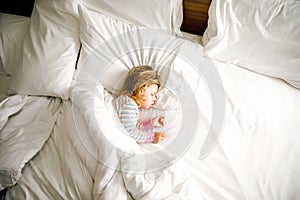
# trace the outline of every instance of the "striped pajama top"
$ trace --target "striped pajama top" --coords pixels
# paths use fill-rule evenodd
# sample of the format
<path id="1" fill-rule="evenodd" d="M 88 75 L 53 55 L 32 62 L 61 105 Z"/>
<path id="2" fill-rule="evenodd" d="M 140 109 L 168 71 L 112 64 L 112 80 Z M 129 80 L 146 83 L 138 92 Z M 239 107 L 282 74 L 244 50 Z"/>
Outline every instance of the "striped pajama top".
<path id="1" fill-rule="evenodd" d="M 141 123 L 141 128 L 137 128 L 137 125 L 140 112 L 136 103 L 133 99 L 125 95 L 121 95 L 115 99 L 114 102 L 114 106 L 121 123 L 135 141 L 139 143 L 148 143 L 153 142 L 154 138 L 153 127 L 152 121 L 150 120 Z"/>

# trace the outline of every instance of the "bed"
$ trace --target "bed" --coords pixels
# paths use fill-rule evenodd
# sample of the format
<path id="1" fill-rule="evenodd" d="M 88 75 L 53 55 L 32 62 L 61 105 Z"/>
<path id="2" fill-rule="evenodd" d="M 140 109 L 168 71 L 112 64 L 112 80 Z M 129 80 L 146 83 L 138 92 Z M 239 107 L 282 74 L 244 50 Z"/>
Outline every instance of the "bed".
<path id="1" fill-rule="evenodd" d="M 0 181 L 1 199 L 180 199 L 230 199 L 234 200 L 249 199 L 300 199 L 300 142 L 299 138 L 300 122 L 300 13 L 300 3 L 296 0 L 287 1 L 275 0 L 254 0 L 251 4 L 245 0 L 154 0 L 148 1 L 116 0 L 112 1 L 104 0 L 36 0 L 27 13 L 0 13 L 0 102 Z M 126 73 L 131 67 L 145 64 L 153 66 L 162 76 L 163 83 L 158 94 L 158 99 L 153 109 L 141 111 L 141 120 L 158 115 L 165 115 L 166 125 L 161 129 L 168 137 L 159 144 L 137 144 L 124 130 L 117 119 L 112 103 Z"/>

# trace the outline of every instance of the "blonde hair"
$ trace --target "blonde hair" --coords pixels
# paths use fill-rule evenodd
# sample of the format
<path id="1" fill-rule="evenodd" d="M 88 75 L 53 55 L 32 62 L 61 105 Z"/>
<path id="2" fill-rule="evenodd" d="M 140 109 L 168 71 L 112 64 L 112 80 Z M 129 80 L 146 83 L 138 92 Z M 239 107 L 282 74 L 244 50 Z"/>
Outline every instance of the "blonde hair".
<path id="1" fill-rule="evenodd" d="M 141 104 L 141 103 L 144 99 L 143 94 L 142 94 L 144 89 L 149 86 L 153 84 L 156 84 L 159 88 L 161 83 L 161 77 L 151 66 L 145 65 L 142 66 L 138 66 L 134 67 L 128 72 L 126 77 L 122 88 L 120 92 L 120 94 L 129 96 L 130 97 L 134 99 L 138 106 L 139 108 Z"/>

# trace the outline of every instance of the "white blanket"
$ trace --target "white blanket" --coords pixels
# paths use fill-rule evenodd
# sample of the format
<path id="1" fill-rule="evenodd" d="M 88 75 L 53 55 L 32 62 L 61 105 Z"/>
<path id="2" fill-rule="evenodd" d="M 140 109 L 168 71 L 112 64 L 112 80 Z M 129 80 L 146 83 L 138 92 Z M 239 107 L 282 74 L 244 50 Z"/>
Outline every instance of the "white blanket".
<path id="1" fill-rule="evenodd" d="M 3 148 L 0 155 L 7 154 L 1 158 L 6 164 L 15 161 L 18 152 L 29 153 L 34 151 L 39 153 L 35 156 L 33 154 L 27 155 L 26 162 L 29 161 L 24 168 L 25 161 L 17 166 L 19 170 L 17 175 L 13 184 L 3 186 L 10 186 L 18 181 L 17 185 L 9 189 L 6 195 L 7 199 L 34 199 L 38 197 L 40 199 L 112 199 L 147 199 L 160 198 L 183 199 L 186 195 L 184 188 L 187 187 L 187 178 L 180 168 L 175 165 L 169 168 L 157 171 L 153 173 L 142 173 L 138 174 L 131 172 L 126 173 L 105 165 L 92 154 L 82 140 L 92 142 L 94 138 L 91 138 L 91 132 L 96 125 L 86 126 L 88 123 L 82 116 L 88 117 L 79 110 L 69 101 L 64 101 L 58 104 L 53 102 L 61 101 L 57 98 L 27 97 L 14 96 L 1 104 L 4 108 L 0 111 L 10 110 L 5 108 L 12 108 L 6 105 L 14 103 L 15 112 L 6 112 L 12 114 L 18 113 L 19 120 L 25 120 L 29 123 L 34 123 L 23 132 L 26 136 L 22 143 L 17 143 L 21 140 L 15 132 L 9 133 L 14 136 L 14 140 L 18 145 L 14 145 L 14 151 L 7 152 Z M 46 106 L 48 111 L 58 111 L 53 119 L 52 127 L 49 122 L 49 117 L 46 111 L 41 110 L 40 106 Z M 10 124 L 14 124 L 15 129 L 24 130 L 24 128 L 15 125 L 18 121 L 12 116 L 4 126 L 7 130 Z M 103 150 L 110 158 L 121 159 L 122 155 L 115 154 L 116 152 L 107 153 L 104 146 L 98 149 L 100 154 Z M 37 128 L 38 122 L 36 115 L 42 120 L 46 120 L 49 126 L 43 126 L 43 130 Z M 2 130 L 1 134 L 4 144 L 9 145 L 3 136 L 8 134 L 6 130 Z M 76 125 L 73 117 L 77 113 L 81 113 L 77 116 Z M 36 135 L 35 131 L 46 134 Z M 26 108 L 31 111 L 30 115 L 26 112 Z M 28 116 L 35 116 L 35 119 L 29 119 Z M 93 134 L 102 134 L 99 130 Z M 19 99 L 19 103 L 15 103 L 15 99 Z M 126 158 L 122 161 L 126 164 Z M 2 161 L 1 168 L 5 164 Z M 36 144 L 40 148 L 35 148 Z M 31 145 L 34 141 L 35 145 Z M 22 174 L 20 173 L 23 168 Z"/>
<path id="2" fill-rule="evenodd" d="M 300 108 L 298 104 L 300 97 L 299 91 L 280 80 L 263 76 L 234 66 L 217 62 L 216 66 L 221 76 L 226 94 L 226 116 L 219 141 L 209 154 L 204 158 L 199 157 L 203 137 L 199 134 L 209 126 L 209 121 L 205 119 L 209 113 L 205 106 L 201 108 L 199 131 L 193 143 L 183 157 L 170 168 L 149 175 L 142 174 L 138 175 L 122 172 L 101 163 L 99 159 L 86 144 L 95 145 L 95 139 L 99 139 L 97 129 L 98 125 L 93 124 L 91 113 L 92 106 L 81 107 L 81 111 L 69 101 L 61 101 L 56 98 L 12 96 L 1 103 L 1 144 L 0 148 L 4 148 L 8 141 L 14 141 L 14 152 L 8 152 L 1 149 L 0 154 L 10 153 L 6 157 L 0 156 L 6 162 L 0 162 L 1 167 L 5 164 L 13 163 L 16 159 L 19 152 L 30 152 L 29 156 L 17 165 L 12 165 L 10 169 L 18 171 L 15 177 L 18 184 L 7 191 L 7 199 L 26 198 L 33 199 L 37 198 L 70 199 L 111 199 L 112 195 L 117 199 L 153 199 L 153 195 L 159 194 L 171 198 L 187 196 L 191 199 L 198 199 L 202 197 L 206 199 L 299 199 L 299 175 L 300 162 L 299 158 L 300 146 L 298 137 Z M 97 99 L 108 105 L 111 97 L 99 86 Z M 120 155 L 116 151 L 110 153 L 111 157 L 119 156 L 123 157 L 122 164 L 126 163 L 128 156 Z M 100 107 L 101 116 L 104 121 L 110 112 Z M 126 147 L 128 152 L 138 150 L 136 144 Z M 105 143 L 97 149 L 99 153 L 106 151 Z M 30 124 L 42 122 L 44 126 L 35 126 Z M 49 123 L 49 118 L 54 122 L 54 126 Z M 17 143 L 23 138 L 26 143 Z M 125 144 L 120 141 L 114 145 Z M 113 137 L 112 132 L 105 132 Z M 25 144 L 36 144 L 32 147 Z M 3 136 L 10 135 L 10 139 Z M 31 140 L 38 137 L 40 140 Z M 1 181 L 6 180 L 1 177 Z"/>
<path id="3" fill-rule="evenodd" d="M 166 51 L 151 52 L 157 57 L 148 59 L 155 61 L 166 61 L 165 65 L 159 65 L 161 74 L 166 78 L 165 86 L 169 86 L 179 96 L 182 110 L 176 110 L 178 105 L 174 106 L 173 110 L 162 101 L 150 114 L 159 113 L 163 105 L 167 111 L 179 116 L 165 129 L 176 133 L 178 123 L 183 131 L 158 145 L 137 145 L 132 138 L 123 133 L 114 116 L 114 112 L 111 103 L 112 96 L 104 89 L 97 78 L 92 76 L 95 70 L 87 70 L 78 80 L 73 91 L 72 101 L 61 101 L 55 98 L 18 96 L 12 96 L 1 104 L 1 142 L 1 158 L 6 162 L 0 162 L 1 168 L 9 172 L 13 169 L 17 172 L 11 185 L 18 183 L 7 191 L 7 199 L 46 199 L 50 198 L 55 199 L 162 199 L 166 198 L 217 199 L 299 199 L 300 161 L 299 155 L 300 149 L 299 131 L 300 95 L 299 91 L 281 80 L 260 75 L 233 65 L 210 60 L 204 56 L 201 46 L 185 40 L 157 33 L 161 40 L 151 40 L 152 31 L 145 37 L 153 44 L 158 41 L 177 51 L 178 57 Z M 18 152 L 31 152 L 29 157 L 14 165 Z M 9 145 L 11 140 L 20 146 L 15 153 L 8 152 L 4 145 Z M 213 120 L 214 113 L 221 116 L 222 127 L 217 127 Z M 208 72 L 214 68 L 222 81 L 217 81 Z M 42 137 L 32 154 L 32 140 L 37 137 Z M 129 60 L 133 61 L 141 55 L 133 51 Z M 187 150 L 178 156 L 177 150 L 188 144 Z M 31 126 L 36 122 L 44 122 L 43 126 Z M 109 68 L 108 75 L 116 72 L 115 68 Z M 173 145 L 167 146 L 172 139 L 178 141 Z M 192 135 L 193 140 L 188 143 L 185 139 Z M 167 102 L 177 103 L 171 97 Z M 23 138 L 27 139 L 25 143 L 18 143 Z M 112 79 L 112 76 L 103 76 L 102 78 Z M 6 183 L 1 183 L 4 187 L 11 186 Z M 220 108 L 214 103 L 223 103 Z M 214 101 L 218 95 L 223 98 Z M 140 51 L 140 53 L 149 53 L 149 51 Z M 220 135 L 210 135 L 216 132 Z M 161 90 L 162 94 L 168 90 Z M 174 154 L 177 159 L 174 163 Z M 189 95 L 184 95 L 187 90 Z M 217 136 L 211 138 L 205 136 Z M 7 163 L 12 165 L 5 167 Z M 1 177 L 1 181 L 6 179 Z"/>
<path id="4" fill-rule="evenodd" d="M 6 187 L 14 185 L 20 178 L 22 169 L 26 163 L 37 153 L 39 152 L 43 145 L 50 135 L 59 112 L 60 106 L 59 108 L 60 99 L 41 97 L 32 97 L 17 95 L 15 96 L 9 97 L 2 101 L 0 105 L 0 157 L 0 190 Z"/>

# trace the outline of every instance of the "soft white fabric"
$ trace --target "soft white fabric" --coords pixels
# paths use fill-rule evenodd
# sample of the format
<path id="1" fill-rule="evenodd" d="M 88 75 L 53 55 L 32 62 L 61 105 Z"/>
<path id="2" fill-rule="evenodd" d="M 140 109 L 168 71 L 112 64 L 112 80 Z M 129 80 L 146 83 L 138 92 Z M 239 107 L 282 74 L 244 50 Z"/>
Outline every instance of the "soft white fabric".
<path id="1" fill-rule="evenodd" d="M 197 34 L 194 34 L 186 32 L 182 32 L 182 35 L 185 39 L 198 43 L 202 45 L 202 36 Z"/>
<path id="2" fill-rule="evenodd" d="M 15 68 L 12 75 L 9 93 L 13 94 L 16 93 L 21 94 L 54 96 L 69 99 L 69 91 L 73 75 L 75 70 L 75 66 L 80 46 L 79 37 L 79 32 L 77 6 L 80 2 L 80 0 L 71 0 L 73 1 L 61 0 L 57 1 L 53 0 L 37 0 L 34 6 L 29 26 L 29 30 L 25 36 L 24 42 L 21 55 L 16 54 L 17 59 L 11 61 Z"/>
<path id="3" fill-rule="evenodd" d="M 14 66 L 14 60 L 18 59 L 18 55 L 20 55 L 25 35 L 27 32 L 30 18 L 22 16 L 10 14 L 0 13 L 0 73 L 5 73 L 10 75 Z"/>
<path id="4" fill-rule="evenodd" d="M 203 38 L 203 42 L 205 50 L 209 57 L 222 61 L 235 64 L 259 73 L 283 79 L 295 87 L 300 88 L 300 23 L 300 2 L 297 0 L 286 1 L 276 0 L 255 0 L 250 3 L 246 0 L 212 0 L 209 10 L 209 14 L 208 27 L 205 32 Z"/>
<path id="5" fill-rule="evenodd" d="M 132 30 L 138 29 L 137 25 L 126 23 L 124 21 L 115 19 L 92 10 L 84 6 L 80 5 L 79 8 L 80 35 L 80 39 L 82 46 L 78 63 L 78 68 L 79 70 L 89 55 L 93 53 L 97 47 L 122 33 Z"/>
<path id="6" fill-rule="evenodd" d="M 126 164 L 126 155 L 122 155 L 117 148 L 111 149 L 104 136 L 115 140 L 115 144 L 124 146 L 121 148 L 133 149 L 139 147 L 134 141 L 130 142 L 131 138 L 125 139 L 126 134 L 119 135 L 116 131 L 116 127 L 108 127 L 112 124 L 110 121 L 112 105 L 111 98 L 108 93 L 104 91 L 103 87 L 99 87 L 96 92 L 92 91 L 85 91 L 86 102 L 89 98 L 94 97 L 95 101 L 95 110 L 90 106 L 82 106 L 80 109 L 69 101 L 60 102 L 58 98 L 50 100 L 51 102 L 40 103 L 47 98 L 40 97 L 29 97 L 25 100 L 32 103 L 27 105 L 23 100 L 24 106 L 20 106 L 22 109 L 29 110 L 34 114 L 38 114 L 38 119 L 43 120 L 49 120 L 48 111 L 54 112 L 52 118 L 55 119 L 55 125 L 50 127 L 50 123 L 41 130 L 39 129 L 42 133 L 51 132 L 49 137 L 42 148 L 38 149 L 39 153 L 33 157 L 31 154 L 26 157 L 31 159 L 22 170 L 22 175 L 19 180 L 18 184 L 8 190 L 6 196 L 7 199 L 31 199 L 37 197 L 41 198 L 68 199 L 112 199 L 131 199 L 131 195 L 138 199 L 152 199 L 168 197 L 172 197 L 175 199 L 181 199 L 179 194 L 184 195 L 183 187 L 186 187 L 186 178 L 179 167 L 173 166 L 167 169 L 148 174 L 137 174 L 130 172 L 118 171 L 115 167 L 100 159 L 99 155 L 106 154 L 108 159 L 117 158 L 122 159 L 115 163 L 129 167 L 137 163 L 130 163 Z M 12 151 L 15 153 L 35 150 L 35 145 L 31 145 L 31 141 L 27 140 L 17 146 L 13 145 L 19 149 Z M 37 137 L 45 139 L 44 134 L 38 135 L 34 134 L 35 127 L 31 127 L 32 130 L 27 129 L 23 132 L 37 144 L 41 143 L 36 141 Z M 17 154 L 12 154 L 5 160 L 13 162 Z M 95 122 L 95 111 L 97 115 L 97 119 L 102 119 L 103 124 Z M 32 123 L 36 123 L 35 119 L 31 118 L 26 120 Z M 14 124 L 13 128 L 22 131 L 20 127 Z M 14 142 L 20 142 L 22 138 L 14 138 Z M 40 106 L 47 107 L 47 110 L 43 109 L 35 109 Z M 20 112 L 19 115 L 26 116 L 27 112 Z M 17 122 L 13 118 L 7 122 L 9 123 Z M 96 155 L 93 148 L 96 145 L 98 145 Z M 8 153 L 5 148 L 1 153 Z M 10 106 L 5 106 L 7 111 Z M 109 131 L 106 130 L 105 123 Z M 129 158 L 129 161 L 134 161 Z"/>
<path id="7" fill-rule="evenodd" d="M 299 199 L 300 162 L 299 157 L 300 147 L 298 134 L 299 130 L 300 92 L 281 80 L 261 75 L 227 63 L 215 62 L 205 57 L 200 45 L 171 35 L 165 32 L 143 28 L 114 19 L 83 8 L 80 15 L 81 37 L 84 52 L 73 84 L 72 102 L 64 100 L 54 127 L 46 128 L 51 135 L 41 150 L 25 166 L 18 184 L 7 191 L 7 199 L 33 199 L 37 197 L 44 199 L 129 199 L 133 197 L 137 199 L 174 199 L 188 196 L 192 199 L 251 199 Z M 172 127 L 176 130 L 178 125 L 183 129 L 173 138 L 176 143 L 161 147 L 152 145 L 149 149 L 138 145 L 124 134 L 115 117 L 111 102 L 113 97 L 104 87 L 114 93 L 122 82 L 124 75 L 133 65 L 152 64 L 162 75 L 164 88 L 160 91 L 162 95 L 154 113 L 163 110 L 181 109 L 182 123 Z M 213 127 L 214 112 L 222 116 L 222 107 L 215 107 L 217 102 L 223 102 L 225 111 L 218 142 L 203 157 L 202 148 L 209 130 Z M 153 167 L 150 159 L 146 160 L 152 152 L 159 158 L 168 158 L 185 144 L 189 147 L 186 152 L 177 155 L 178 161 L 174 164 L 174 160 L 161 160 L 169 162 L 171 167 L 146 174 L 136 172 Z M 5 110 L 6 106 L 0 109 L 4 112 L 3 124 L 13 123 L 13 118 L 7 118 L 11 110 Z M 209 76 L 209 69 L 216 69 L 222 81 Z M 53 106 L 46 101 L 44 105 L 49 110 L 58 110 L 57 106 Z M 214 95 L 222 94 L 224 88 L 225 94 L 215 102 Z M 32 133 L 37 127 L 33 127 L 25 133 Z M 188 195 L 183 191 L 188 182 Z M 181 161 L 185 162 L 185 166 L 177 168 Z M 41 111 L 37 109 L 28 116 Z M 46 114 L 44 121 L 50 120 Z M 120 37 L 111 38 L 121 33 Z M 170 92 L 175 95 L 164 95 Z M 22 110 L 17 116 L 22 115 Z M 187 143 L 187 138 L 192 140 Z M 211 86 L 216 83 L 216 87 Z"/>
<path id="8" fill-rule="evenodd" d="M 0 95 L 8 95 L 8 91 L 10 79 L 10 76 L 8 75 L 4 75 L 0 74 Z"/>
<path id="9" fill-rule="evenodd" d="M 73 91 L 76 97 L 73 102 L 80 107 L 80 113 L 83 113 L 90 135 L 90 140 L 94 144 L 88 143 L 84 143 L 91 154 L 95 156 L 102 163 L 107 167 L 102 166 L 97 169 L 97 179 L 96 183 L 103 187 L 95 187 L 94 193 L 104 199 L 110 199 L 112 195 L 108 192 L 121 186 L 125 188 L 115 193 L 120 194 L 124 189 L 128 191 L 134 199 L 161 199 L 172 196 L 176 199 L 184 198 L 186 194 L 183 189 L 187 183 L 187 179 L 182 170 L 175 165 L 168 166 L 164 169 L 152 171 L 147 165 L 152 163 L 142 153 L 139 145 L 129 136 L 121 131 L 120 127 L 117 123 L 116 116 L 112 103 L 112 96 L 106 92 L 100 84 L 94 91 L 91 87 L 86 87 L 91 83 L 86 83 L 86 86 L 81 85 Z M 106 176 L 113 176 L 112 182 L 105 186 L 105 181 L 108 177 Z M 117 182 L 113 180 L 118 177 L 119 172 L 124 182 Z M 90 107 L 92 102 L 95 107 Z M 161 154 L 162 158 L 165 155 Z M 121 171 L 115 171 L 116 169 Z"/>
<path id="10" fill-rule="evenodd" d="M 115 1 L 107 0 L 100 0 L 102 1 L 94 0 L 83 0 L 83 4 L 87 7 L 93 10 L 113 18 L 137 25 L 142 26 L 165 29 L 173 31 L 180 35 L 181 34 L 180 27 L 182 23 L 183 17 L 183 4 L 182 0 L 150 0 L 144 1 L 122 0 L 113 0 Z"/>
<path id="11" fill-rule="evenodd" d="M 298 104 L 300 98 L 298 90 L 277 79 L 266 77 L 226 63 L 216 62 L 215 64 L 221 76 L 226 94 L 226 118 L 219 142 L 205 158 L 199 158 L 199 151 L 203 141 L 202 135 L 210 124 L 206 117 L 210 115 L 205 102 L 209 97 L 201 98 L 199 129 L 192 145 L 180 161 L 184 161 L 184 168 L 189 176 L 189 188 L 192 199 L 199 200 L 199 195 L 206 199 L 299 199 L 299 171 L 300 163 L 298 155 L 300 146 L 298 138 L 299 122 L 298 114 L 300 108 Z M 96 116 L 104 122 L 102 126 L 108 125 L 111 112 L 105 109 L 111 109 L 111 96 L 100 86 L 93 90 L 86 90 L 81 99 L 84 106 L 79 109 L 69 101 L 63 102 L 63 107 L 60 111 L 58 119 L 50 137 L 42 149 L 25 167 L 21 178 L 17 185 L 9 189 L 7 193 L 7 199 L 26 198 L 33 198 L 37 196 L 44 198 L 68 198 L 77 199 L 90 198 L 110 199 L 113 192 L 115 199 L 130 199 L 126 191 L 128 186 L 132 190 L 138 188 L 136 192 L 143 191 L 137 183 L 144 183 L 142 177 L 130 176 L 125 178 L 128 185 L 124 186 L 124 176 L 110 167 L 99 165 L 97 159 L 89 147 L 82 142 L 91 142 L 86 144 L 94 145 L 99 133 L 98 123 L 87 119 L 92 119 L 94 114 L 93 109 L 99 109 Z M 87 98 L 94 98 L 95 105 L 89 104 Z M 166 171 L 166 175 L 180 172 L 175 168 L 173 172 Z M 113 139 L 115 135 L 111 132 L 104 132 Z M 47 104 L 47 109 L 54 110 L 55 106 Z M 29 108 L 35 105 L 39 101 L 34 101 Z M 74 123 L 74 112 L 78 118 Z M 107 150 L 103 145 L 100 152 Z M 180 179 L 172 183 L 180 183 Z M 112 151 L 110 156 L 116 156 Z M 94 130 L 92 136 L 90 130 Z M 167 180 L 166 176 L 162 180 Z M 164 184 L 160 182 L 156 185 Z"/>
<path id="12" fill-rule="evenodd" d="M 27 101 L 27 96 L 23 95 L 25 96 L 13 96 L 9 98 L 7 98 L 2 101 L 1 102 L 0 107 L 1 105 L 0 118 L 0 129 L 1 131 L 7 122 L 9 117 L 14 114 L 21 110 L 21 109 L 25 104 Z"/>
<path id="13" fill-rule="evenodd" d="M 0 70 L 1 68 L 1 74 L 3 70 L 3 68 L 2 70 L 3 66 L 2 58 L 0 56 L 0 68 L 1 66 Z"/>
<path id="14" fill-rule="evenodd" d="M 25 34 L 28 30 L 28 27 L 30 18 L 22 16 L 10 14 L 0 13 L 0 94 L 7 95 L 9 86 L 10 76 L 14 67 L 14 62 L 12 62 L 16 59 L 16 55 L 20 55 L 22 45 L 24 40 Z"/>
<path id="15" fill-rule="evenodd" d="M 214 62 L 204 57 L 201 46 L 195 43 L 158 32 L 150 32 L 147 38 L 154 47 L 161 43 L 171 48 L 168 44 L 176 45 L 177 55 L 174 59 L 175 64 L 167 70 L 168 74 L 165 86 L 175 85 L 178 89 L 170 88 L 177 94 L 191 87 L 195 95 L 195 102 L 190 102 L 190 98 L 180 98 L 182 109 L 185 102 L 198 104 L 198 110 L 194 109 L 184 113 L 184 117 L 188 118 L 186 130 L 197 113 L 197 129 L 193 130 L 196 134 L 186 153 L 178 157 L 178 164 L 186 163 L 180 169 L 185 171 L 189 177 L 189 192 L 191 199 L 197 200 L 202 197 L 206 199 L 299 199 L 300 164 L 299 155 L 300 147 L 298 133 L 300 123 L 298 118 L 300 95 L 299 91 L 282 80 L 261 75 L 228 63 Z M 120 132 L 114 121 L 111 101 L 112 97 L 110 93 L 105 90 L 94 76 L 97 70 L 93 70 L 79 76 L 80 80 L 73 89 L 74 101 L 64 101 L 50 138 L 42 149 L 30 162 L 26 164 L 18 184 L 7 191 L 7 199 L 26 198 L 32 199 L 36 196 L 43 198 L 64 199 L 111 199 L 113 194 L 116 199 L 129 199 L 128 190 L 133 197 L 156 199 L 151 195 L 158 194 L 171 199 L 181 195 L 187 180 L 185 175 L 176 168 L 160 171 L 148 176 L 125 173 L 115 170 L 117 165 L 124 170 L 134 169 L 138 166 L 144 167 L 145 162 L 126 162 L 135 160 L 131 158 L 131 153 L 140 151 L 135 143 Z M 217 143 L 205 157 L 201 157 L 200 153 L 205 137 L 211 124 L 212 100 L 211 95 L 221 91 L 215 90 L 206 91 L 207 85 L 197 73 L 202 66 L 206 69 L 216 68 L 222 80 L 222 86 L 225 92 L 224 100 L 226 104 L 226 111 L 220 137 Z M 116 165 L 107 167 L 107 160 L 98 162 L 103 154 Z M 186 61 L 199 61 L 196 68 L 191 67 Z M 134 38 L 143 44 L 141 35 Z M 164 50 L 165 58 L 169 58 L 170 53 Z M 120 163 L 113 158 L 122 158 Z M 158 108 L 162 106 L 167 105 L 158 103 Z M 181 146 L 185 141 L 181 138 Z M 186 55 L 189 59 L 183 61 Z M 160 188 L 164 187 L 162 194 Z M 185 79 L 189 84 L 184 84 Z M 129 40 L 129 44 L 135 40 Z M 161 74 L 167 73 L 162 70 Z M 50 109 L 54 107 L 47 105 Z M 172 186 L 177 185 L 177 189 Z M 161 103 L 165 102 L 163 98 Z"/>
<path id="16" fill-rule="evenodd" d="M 299 134 L 300 126 L 300 120 L 298 116 L 300 112 L 300 105 L 299 107 L 300 95 L 299 90 L 287 84 L 280 79 L 272 78 L 249 71 L 231 64 L 216 62 L 215 64 L 221 76 L 226 94 L 226 116 L 221 136 L 219 142 L 229 162 L 243 192 L 245 199 L 299 199 L 300 173 L 300 156 L 299 158 L 300 146 Z"/>
<path id="17" fill-rule="evenodd" d="M 30 98 L 27 96 L 21 96 L 18 95 L 9 97 L 2 101 L 0 105 L 0 161 L 0 190 L 15 185 L 21 176 L 21 172 L 26 163 L 38 152 L 39 152 L 51 133 L 51 129 L 52 129 L 56 120 L 59 109 L 60 100 L 56 99 L 37 97 Z"/>
<path id="18" fill-rule="evenodd" d="M 78 132 L 74 122 L 72 106 L 71 102 L 67 101 L 63 101 L 58 107 L 52 103 L 48 104 L 48 110 L 55 110 L 59 109 L 54 126 L 45 126 L 48 122 L 45 122 L 44 126 L 45 131 L 50 132 L 50 136 L 39 151 L 25 166 L 22 171 L 22 175 L 17 184 L 13 187 L 9 188 L 6 194 L 6 199 L 89 199 L 93 199 L 92 195 L 94 178 L 99 162 L 91 156 L 81 142 L 81 136 L 88 136 L 88 132 Z M 30 130 L 26 130 L 26 134 L 33 138 L 37 138 L 37 135 L 33 135 Z M 31 148 L 30 143 L 24 141 L 24 147 Z M 48 117 L 44 115 L 43 119 L 47 121 Z M 37 127 L 31 127 L 33 132 Z M 35 119 L 30 119 L 33 124 Z M 39 99 L 43 97 L 35 97 Z M 36 111 L 32 113 L 39 112 L 40 111 Z M 33 107 L 34 103 L 30 106 Z"/>

